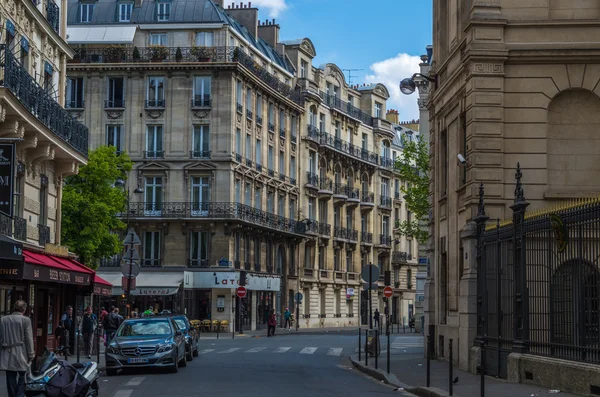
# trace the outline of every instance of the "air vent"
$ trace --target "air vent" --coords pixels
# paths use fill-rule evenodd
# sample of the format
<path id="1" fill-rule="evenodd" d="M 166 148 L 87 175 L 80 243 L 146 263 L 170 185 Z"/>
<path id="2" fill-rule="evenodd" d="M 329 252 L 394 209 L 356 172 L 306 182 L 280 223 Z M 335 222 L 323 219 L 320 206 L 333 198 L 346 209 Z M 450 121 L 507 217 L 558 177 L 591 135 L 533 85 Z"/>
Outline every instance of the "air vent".
<path id="1" fill-rule="evenodd" d="M 533 380 L 533 376 L 532 372 L 528 371 L 525 371 L 525 379 L 528 380 Z"/>

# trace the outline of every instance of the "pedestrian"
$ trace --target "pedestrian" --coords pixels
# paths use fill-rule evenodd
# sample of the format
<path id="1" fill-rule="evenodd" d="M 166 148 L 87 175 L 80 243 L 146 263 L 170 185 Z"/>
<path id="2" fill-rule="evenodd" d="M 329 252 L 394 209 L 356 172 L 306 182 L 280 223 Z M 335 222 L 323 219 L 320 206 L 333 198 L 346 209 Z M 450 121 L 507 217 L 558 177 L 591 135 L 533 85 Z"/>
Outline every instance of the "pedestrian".
<path id="1" fill-rule="evenodd" d="M 24 316 L 27 306 L 26 302 L 19 300 L 15 302 L 13 314 L 2 317 L 0 321 L 0 371 L 6 371 L 8 397 L 24 397 L 25 373 L 33 360 L 35 356 L 33 345 L 33 333 L 31 321 L 28 317 Z"/>
<path id="2" fill-rule="evenodd" d="M 274 308 L 273 310 L 271 308 L 268 320 L 268 337 L 273 336 L 275 336 L 275 328 L 276 330 L 277 321 Z"/>
<path id="3" fill-rule="evenodd" d="M 291 328 L 291 317 L 292 315 L 288 308 L 286 308 L 284 314 L 285 323 L 284 324 L 284 328 L 287 328 L 289 331 Z"/>
<path id="4" fill-rule="evenodd" d="M 62 315 L 60 321 L 60 325 L 62 328 L 61 341 L 62 351 L 66 358 L 68 354 L 73 354 L 70 344 L 70 336 L 75 335 L 74 332 L 73 309 L 72 306 L 67 306 L 66 310 Z"/>
<path id="5" fill-rule="evenodd" d="M 123 321 L 122 317 L 119 313 L 119 309 L 113 306 L 113 311 L 104 317 L 104 328 L 106 332 L 106 345 L 109 344 L 113 334 L 115 333 Z"/>
<path id="6" fill-rule="evenodd" d="M 91 307 L 86 307 L 82 321 L 82 331 L 84 346 L 84 353 L 88 359 L 91 359 L 93 334 L 94 336 L 95 320 L 92 311 Z"/>
<path id="7" fill-rule="evenodd" d="M 154 315 L 154 311 L 152 306 L 151 306 L 145 311 L 144 311 L 143 315 L 144 317 L 148 316 L 152 316 Z"/>
<path id="8" fill-rule="evenodd" d="M 376 327 L 379 327 L 380 315 L 380 313 L 378 309 L 376 309 L 373 317 L 375 324 Z"/>

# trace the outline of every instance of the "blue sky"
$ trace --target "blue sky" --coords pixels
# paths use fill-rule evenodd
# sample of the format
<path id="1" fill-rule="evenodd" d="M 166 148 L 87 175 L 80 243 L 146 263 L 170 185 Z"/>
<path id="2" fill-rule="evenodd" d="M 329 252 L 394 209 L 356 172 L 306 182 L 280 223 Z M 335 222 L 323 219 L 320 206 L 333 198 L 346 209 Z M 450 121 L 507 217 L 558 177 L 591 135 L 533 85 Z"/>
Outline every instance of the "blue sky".
<path id="1" fill-rule="evenodd" d="M 259 18 L 263 20 L 274 17 L 281 27 L 280 40 L 286 40 L 307 37 L 314 43 L 317 53 L 315 65 L 331 62 L 343 69 L 364 69 L 352 72 L 352 84 L 376 81 L 385 84 L 392 94 L 387 108 L 398 108 L 402 120 L 417 119 L 418 115 L 415 95 L 407 97 L 400 94 L 397 86 L 401 79 L 418 71 L 419 56 L 425 53 L 425 47 L 432 42 L 432 0 L 372 0 L 368 1 L 348 0 L 252 0 L 252 5 L 260 7 Z"/>

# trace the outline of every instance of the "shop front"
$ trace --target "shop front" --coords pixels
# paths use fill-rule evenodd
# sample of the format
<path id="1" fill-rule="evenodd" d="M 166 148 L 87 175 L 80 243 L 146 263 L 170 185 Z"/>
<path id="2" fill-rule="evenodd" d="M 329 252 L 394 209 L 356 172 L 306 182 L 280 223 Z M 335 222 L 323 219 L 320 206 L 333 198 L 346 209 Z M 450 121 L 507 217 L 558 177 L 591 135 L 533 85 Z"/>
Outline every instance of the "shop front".
<path id="1" fill-rule="evenodd" d="M 239 319 L 237 317 L 236 305 L 238 301 L 235 291 L 239 285 L 240 273 L 235 271 L 208 270 L 193 272 L 184 271 L 185 308 L 190 319 L 226 321 L 228 331 L 239 328 L 234 324 L 240 320 L 243 330 L 253 330 L 266 328 L 269 311 L 277 307 L 277 297 L 281 287 L 281 278 L 277 275 L 268 275 L 248 272 L 246 278 L 246 285 L 247 293 L 246 298 L 239 300 Z"/>

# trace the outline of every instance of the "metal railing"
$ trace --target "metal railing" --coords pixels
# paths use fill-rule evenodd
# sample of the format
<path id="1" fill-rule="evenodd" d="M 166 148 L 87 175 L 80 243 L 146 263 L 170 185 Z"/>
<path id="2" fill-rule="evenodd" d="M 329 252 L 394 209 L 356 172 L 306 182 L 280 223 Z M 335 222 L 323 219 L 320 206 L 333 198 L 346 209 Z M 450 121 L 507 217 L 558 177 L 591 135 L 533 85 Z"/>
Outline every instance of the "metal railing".
<path id="1" fill-rule="evenodd" d="M 358 239 L 358 231 L 353 229 L 341 227 L 339 226 L 335 226 L 334 229 L 334 238 L 347 239 L 345 240 L 357 241 Z"/>
<path id="2" fill-rule="evenodd" d="M 38 228 L 39 236 L 38 241 L 40 246 L 44 247 L 46 244 L 51 242 L 50 235 L 50 227 L 45 225 L 42 225 L 38 224 Z"/>
<path id="3" fill-rule="evenodd" d="M 329 237 L 331 234 L 331 225 L 326 223 L 319 223 L 318 226 L 318 234 L 320 235 Z"/>
<path id="4" fill-rule="evenodd" d="M 327 106 L 332 107 L 370 126 L 372 125 L 372 121 L 373 117 L 369 114 L 354 106 L 348 102 L 342 100 L 336 96 L 332 95 L 329 95 L 322 91 L 319 91 L 319 95 Z"/>
<path id="5" fill-rule="evenodd" d="M 153 158 L 164 158 L 164 151 L 144 151 L 143 154 L 144 158 L 148 159 Z"/>
<path id="6" fill-rule="evenodd" d="M 408 259 L 408 257 L 407 252 L 394 251 L 392 255 L 392 263 L 406 263 Z"/>
<path id="7" fill-rule="evenodd" d="M 69 101 L 65 101 L 65 108 L 70 109 L 84 109 L 85 107 L 85 100 L 67 100 Z"/>
<path id="8" fill-rule="evenodd" d="M 59 34 L 60 24 L 60 10 L 58 5 L 52 0 L 46 0 L 46 18 L 49 23 L 55 32 Z"/>
<path id="9" fill-rule="evenodd" d="M 146 267 L 161 267 L 162 265 L 162 259 L 158 258 L 143 258 L 141 261 L 141 266 Z"/>
<path id="10" fill-rule="evenodd" d="M 350 190 L 348 186 L 348 185 L 340 183 L 335 183 L 334 186 L 334 194 L 337 195 L 345 196 L 349 196 L 349 192 Z"/>
<path id="11" fill-rule="evenodd" d="M 248 109 L 246 111 L 246 116 L 248 120 L 252 120 L 253 118 L 253 114 L 252 110 Z"/>
<path id="12" fill-rule="evenodd" d="M 361 196 L 361 202 L 364 203 L 369 203 L 373 204 L 374 202 L 374 193 L 372 192 L 363 192 Z"/>
<path id="13" fill-rule="evenodd" d="M 373 234 L 370 232 L 362 232 L 361 235 L 361 243 L 372 244 L 373 242 Z"/>
<path id="14" fill-rule="evenodd" d="M 392 237 L 387 235 L 381 234 L 380 237 L 380 244 L 383 245 L 387 246 L 391 246 L 392 242 Z"/>
<path id="15" fill-rule="evenodd" d="M 263 121 L 262 116 L 261 116 L 257 114 L 256 117 L 256 124 L 261 126 Z"/>
<path id="16" fill-rule="evenodd" d="M 211 107 L 212 105 L 211 95 L 195 95 L 193 99 L 191 101 L 191 105 L 193 108 L 198 107 Z"/>
<path id="17" fill-rule="evenodd" d="M 394 162 L 391 158 L 382 156 L 380 156 L 379 165 L 382 167 L 390 169 L 394 168 Z"/>
<path id="18" fill-rule="evenodd" d="M 354 188 L 350 187 L 348 189 L 348 197 L 349 199 L 358 200 L 360 199 L 360 192 L 358 188 Z"/>
<path id="19" fill-rule="evenodd" d="M 158 100 L 145 100 L 145 108 L 147 109 L 158 108 L 160 109 L 165 108 L 166 103 L 164 99 L 160 99 Z"/>
<path id="20" fill-rule="evenodd" d="M 113 256 L 115 257 L 101 258 L 99 261 L 99 266 L 102 267 L 120 267 L 121 265 L 122 258 L 119 256 Z"/>
<path id="21" fill-rule="evenodd" d="M 392 206 L 392 198 L 388 196 L 380 196 L 380 206 L 388 208 L 391 208 Z"/>
<path id="22" fill-rule="evenodd" d="M 243 204 L 235 202 L 212 202 L 204 203 L 182 202 L 166 202 L 162 203 L 130 203 L 130 218 L 134 218 L 193 219 L 236 219 L 254 224 L 260 226 L 289 233 L 302 234 L 306 233 L 306 227 L 305 223 L 290 219 Z"/>
<path id="23" fill-rule="evenodd" d="M 316 187 L 317 186 L 319 186 L 319 177 L 317 174 L 309 172 L 307 172 L 307 184 L 309 184 Z"/>
<path id="24" fill-rule="evenodd" d="M 16 216 L 13 217 L 14 225 L 14 238 L 21 241 L 26 241 L 27 239 L 27 220 L 23 218 Z"/>
<path id="25" fill-rule="evenodd" d="M 210 264 L 208 259 L 190 259 L 189 262 L 189 266 L 191 267 L 195 267 L 206 268 L 210 267 Z"/>
<path id="26" fill-rule="evenodd" d="M 125 108 L 125 101 L 124 99 L 118 100 L 107 100 L 109 99 L 105 100 L 104 105 L 105 109 L 120 108 Z"/>
<path id="27" fill-rule="evenodd" d="M 236 106 L 236 111 L 239 113 L 243 113 L 243 105 L 241 103 L 237 103 Z"/>
<path id="28" fill-rule="evenodd" d="M 74 149 L 87 156 L 88 150 L 88 129 L 85 125 L 78 121 L 53 98 L 21 65 L 9 49 L 4 44 L 0 46 L 0 62 L 1 72 L 0 85 L 10 90 L 24 107 L 51 131 Z"/>
<path id="29" fill-rule="evenodd" d="M 379 155 L 362 148 L 351 143 L 336 137 L 324 131 L 320 131 L 316 126 L 307 125 L 307 133 L 306 138 L 310 139 L 324 146 L 329 147 L 346 154 L 374 165 L 379 165 Z"/>
<path id="30" fill-rule="evenodd" d="M 195 159 L 209 159 L 211 155 L 211 152 L 209 151 L 199 150 L 201 151 L 193 150 L 195 151 L 190 151 L 190 158 Z"/>
<path id="31" fill-rule="evenodd" d="M 319 187 L 321 191 L 324 191 L 333 192 L 333 181 L 329 178 L 322 178 L 321 176 L 319 183 Z"/>

